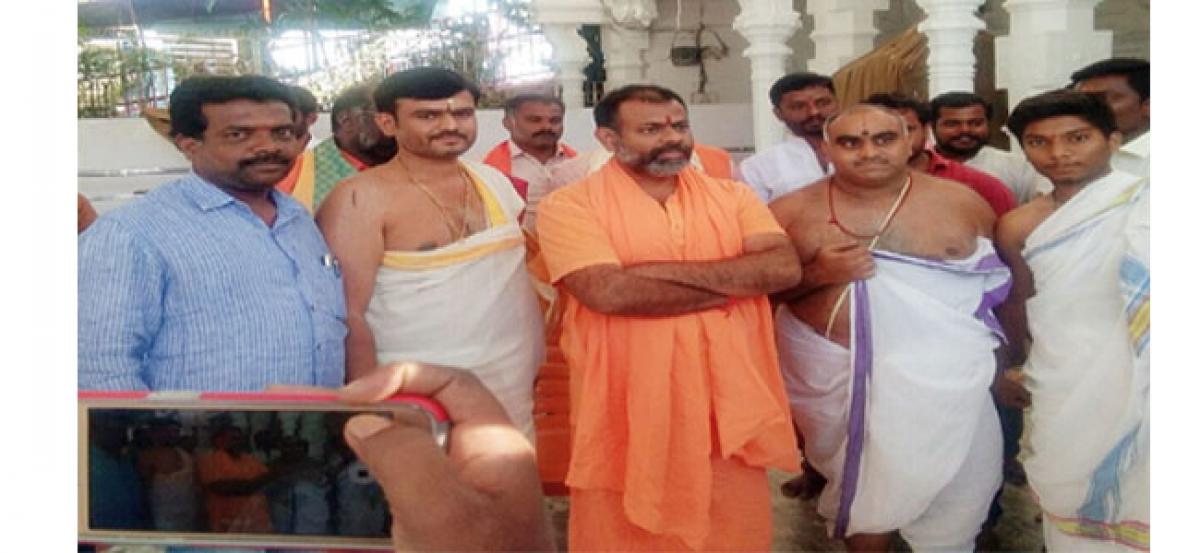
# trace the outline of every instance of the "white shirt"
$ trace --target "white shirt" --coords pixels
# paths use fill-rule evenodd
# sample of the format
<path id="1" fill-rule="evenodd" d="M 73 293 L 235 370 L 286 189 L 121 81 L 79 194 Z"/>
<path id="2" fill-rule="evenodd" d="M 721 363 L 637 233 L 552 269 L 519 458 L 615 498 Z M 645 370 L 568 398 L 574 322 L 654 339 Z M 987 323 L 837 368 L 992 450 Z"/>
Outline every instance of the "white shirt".
<path id="1" fill-rule="evenodd" d="M 964 165 L 991 175 L 1002 181 L 1012 192 L 1019 206 L 1035 198 L 1040 192 L 1052 190 L 1052 184 L 1030 164 L 1022 151 L 1004 151 L 985 144 L 975 156 L 965 161 Z"/>
<path id="2" fill-rule="evenodd" d="M 512 175 L 528 182 L 526 197 L 526 206 L 524 224 L 527 228 L 534 228 L 537 206 L 541 199 L 553 190 L 553 169 L 570 158 L 566 156 L 561 143 L 557 145 L 556 154 L 544 164 L 536 158 L 523 150 L 514 142 L 509 139 L 508 144 L 512 162 Z"/>
<path id="3" fill-rule="evenodd" d="M 1128 173 L 1141 177 L 1150 177 L 1150 154 L 1151 144 L 1150 131 L 1148 130 L 1134 140 L 1123 145 L 1113 157 L 1111 163 L 1113 168 Z"/>
<path id="4" fill-rule="evenodd" d="M 774 145 L 742 161 L 740 168 L 742 178 L 756 193 L 763 201 L 767 203 L 790 192 L 808 185 L 832 173 L 832 164 L 829 171 L 822 168 L 813 149 L 805 139 L 789 134 L 784 141 Z"/>

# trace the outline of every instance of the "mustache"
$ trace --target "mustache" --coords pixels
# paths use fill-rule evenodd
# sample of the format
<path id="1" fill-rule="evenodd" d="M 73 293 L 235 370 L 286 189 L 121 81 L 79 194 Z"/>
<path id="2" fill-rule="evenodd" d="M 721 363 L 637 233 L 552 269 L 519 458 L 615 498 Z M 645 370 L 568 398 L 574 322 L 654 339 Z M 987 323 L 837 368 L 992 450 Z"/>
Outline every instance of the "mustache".
<path id="1" fill-rule="evenodd" d="M 679 153 L 685 156 L 690 156 L 690 149 L 686 148 L 681 145 L 668 145 L 651 150 L 648 155 L 651 159 L 657 158 L 663 154 L 669 152 L 674 152 Z"/>
<path id="2" fill-rule="evenodd" d="M 430 139 L 435 140 L 440 139 L 444 137 L 451 136 L 460 138 L 467 141 L 467 136 L 459 132 L 455 131 L 446 131 L 431 136 Z"/>
<path id="3" fill-rule="evenodd" d="M 889 161 L 885 158 L 881 157 L 872 157 L 868 158 L 854 161 L 853 166 L 875 165 L 889 165 Z"/>
<path id="4" fill-rule="evenodd" d="M 543 130 L 534 133 L 533 136 L 548 136 L 556 138 L 560 135 L 554 131 L 548 130 Z"/>
<path id="5" fill-rule="evenodd" d="M 270 153 L 239 161 L 237 166 L 241 169 L 245 169 L 253 165 L 271 163 L 275 164 L 290 165 L 293 160 L 285 156 L 281 153 Z"/>

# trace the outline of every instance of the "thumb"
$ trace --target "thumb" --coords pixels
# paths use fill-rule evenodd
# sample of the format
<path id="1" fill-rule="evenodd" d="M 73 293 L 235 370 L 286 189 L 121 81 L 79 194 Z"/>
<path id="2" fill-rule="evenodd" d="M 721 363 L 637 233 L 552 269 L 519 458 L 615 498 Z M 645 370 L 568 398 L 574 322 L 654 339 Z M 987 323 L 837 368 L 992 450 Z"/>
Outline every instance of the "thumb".
<path id="1" fill-rule="evenodd" d="M 345 424 L 344 435 L 348 445 L 367 466 L 370 473 L 379 483 L 384 492 L 394 517 L 398 520 L 409 520 L 421 513 L 429 498 L 445 495 L 447 484 L 457 480 L 449 461 L 426 429 L 393 422 L 377 415 L 363 414 L 352 418 Z"/>

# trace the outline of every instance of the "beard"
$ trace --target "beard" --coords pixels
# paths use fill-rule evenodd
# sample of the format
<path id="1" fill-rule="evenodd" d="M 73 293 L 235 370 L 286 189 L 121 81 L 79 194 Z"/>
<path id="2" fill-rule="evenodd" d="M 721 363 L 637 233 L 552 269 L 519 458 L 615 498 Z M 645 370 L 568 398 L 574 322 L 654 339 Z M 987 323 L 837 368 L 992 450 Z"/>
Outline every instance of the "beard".
<path id="1" fill-rule="evenodd" d="M 982 148 L 986 143 L 986 139 L 982 139 L 975 135 L 958 135 L 949 140 L 943 141 L 939 140 L 937 144 L 938 149 L 952 156 L 968 158 L 974 157 Z M 969 145 L 963 145 L 967 141 L 962 141 L 961 138 L 970 138 L 974 140 Z"/>
<path id="2" fill-rule="evenodd" d="M 817 115 L 800 121 L 790 122 L 786 124 L 790 132 L 799 137 L 805 137 L 818 138 L 822 137 L 824 128 L 827 118 L 823 116 Z"/>
<path id="3" fill-rule="evenodd" d="M 658 177 L 664 177 L 673 176 L 677 174 L 690 164 L 690 158 L 692 150 L 691 145 L 668 145 L 654 149 L 643 155 L 625 149 L 623 145 L 620 145 L 614 155 L 623 163 L 647 174 Z M 669 152 L 674 152 L 682 154 L 682 159 L 659 159 L 662 155 Z"/>

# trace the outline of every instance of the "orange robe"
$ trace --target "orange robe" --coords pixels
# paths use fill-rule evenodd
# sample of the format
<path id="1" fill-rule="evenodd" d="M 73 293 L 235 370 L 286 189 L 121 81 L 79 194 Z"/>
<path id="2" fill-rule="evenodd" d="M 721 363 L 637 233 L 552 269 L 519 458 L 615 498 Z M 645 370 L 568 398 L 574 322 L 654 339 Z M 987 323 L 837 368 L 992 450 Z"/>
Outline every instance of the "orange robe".
<path id="1" fill-rule="evenodd" d="M 699 159 L 705 173 L 712 177 L 724 179 L 733 179 L 733 168 L 731 156 L 727 151 L 721 148 L 698 143 L 693 144 L 693 150 Z"/>
<path id="2" fill-rule="evenodd" d="M 720 308 L 671 317 L 628 317 L 603 315 L 588 308 L 562 289 L 564 300 L 562 348 L 571 370 L 573 439 L 567 484 L 571 489 L 570 544 L 573 550 L 769 549 L 771 537 L 771 517 L 766 467 L 797 471 L 799 460 L 775 347 L 770 306 L 765 296 L 735 300 Z M 689 167 L 680 172 L 678 187 L 663 206 L 645 193 L 614 159 L 597 172 L 546 197 L 538 214 L 538 236 L 553 283 L 576 270 L 599 264 L 630 265 L 654 261 L 712 261 L 741 256 L 745 237 L 762 233 L 784 234 L 765 206 L 743 183 L 709 177 Z"/>
<path id="3" fill-rule="evenodd" d="M 220 532 L 265 533 L 272 531 L 266 497 L 260 492 L 238 496 L 207 492 L 205 496 L 209 519 L 209 531 Z M 242 454 L 236 460 L 227 452 L 218 450 L 198 458 L 197 467 L 200 482 L 206 485 L 223 480 L 251 480 L 266 475 L 268 468 L 250 453 Z"/>

